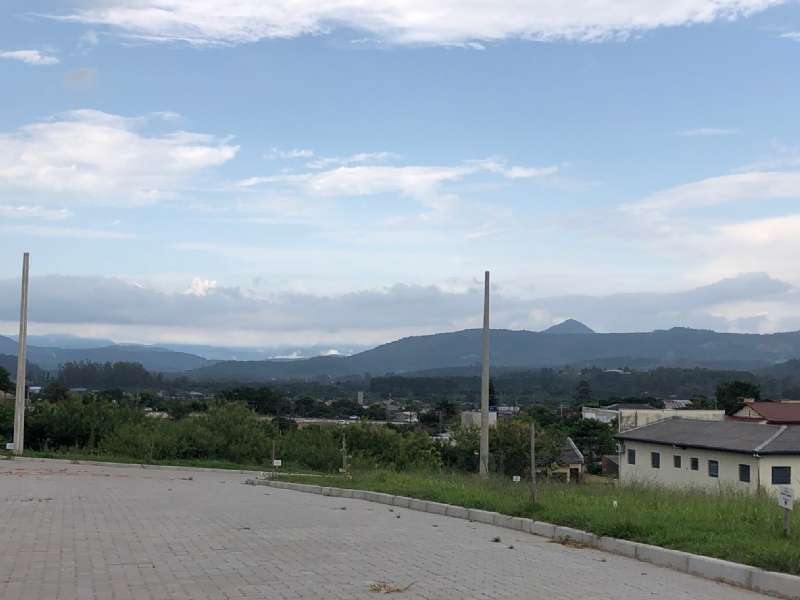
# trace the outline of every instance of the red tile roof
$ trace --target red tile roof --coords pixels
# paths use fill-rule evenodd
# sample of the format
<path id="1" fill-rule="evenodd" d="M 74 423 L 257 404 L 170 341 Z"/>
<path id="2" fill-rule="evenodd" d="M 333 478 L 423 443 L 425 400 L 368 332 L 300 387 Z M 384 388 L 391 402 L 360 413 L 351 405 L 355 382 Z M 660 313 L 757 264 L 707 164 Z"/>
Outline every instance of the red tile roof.
<path id="1" fill-rule="evenodd" d="M 748 407 L 759 414 L 766 420 L 771 423 L 780 424 L 800 424 L 800 403 L 766 402 L 754 402 L 746 405 Z"/>

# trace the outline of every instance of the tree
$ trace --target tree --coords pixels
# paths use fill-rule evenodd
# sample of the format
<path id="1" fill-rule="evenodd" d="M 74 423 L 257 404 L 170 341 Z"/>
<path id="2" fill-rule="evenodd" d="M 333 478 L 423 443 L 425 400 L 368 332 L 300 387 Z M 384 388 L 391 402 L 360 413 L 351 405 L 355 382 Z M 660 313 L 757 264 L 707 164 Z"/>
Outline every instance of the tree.
<path id="1" fill-rule="evenodd" d="M 574 398 L 575 398 L 577 404 L 584 405 L 588 404 L 592 402 L 592 392 L 590 383 L 586 380 L 581 380 L 577 385 Z"/>
<path id="2" fill-rule="evenodd" d="M 385 406 L 378 404 L 370 404 L 364 411 L 363 417 L 370 420 L 381 421 L 387 421 L 387 412 Z"/>
<path id="3" fill-rule="evenodd" d="M 752 382 L 737 380 L 719 383 L 716 389 L 716 399 L 718 408 L 725 410 L 726 415 L 732 415 L 742 408 L 745 399 L 749 399 L 760 400 L 760 389 L 758 385 Z"/>
<path id="4" fill-rule="evenodd" d="M 58 381 L 53 381 L 44 387 L 41 394 L 41 398 L 50 402 L 60 402 L 69 398 L 69 389 Z"/>
<path id="5" fill-rule="evenodd" d="M 11 392 L 12 386 L 9 373 L 4 367 L 0 367 L 0 391 L 5 392 Z"/>
<path id="6" fill-rule="evenodd" d="M 573 424 L 570 428 L 570 436 L 585 458 L 588 467 L 594 465 L 600 462 L 601 457 L 606 454 L 611 454 L 615 452 L 614 431 L 611 425 L 590 419 L 580 419 Z"/>
<path id="7" fill-rule="evenodd" d="M 525 410 L 531 419 L 540 427 L 548 427 L 556 425 L 562 420 L 558 412 L 549 407 L 540 404 L 536 404 L 527 407 Z"/>
<path id="8" fill-rule="evenodd" d="M 708 398 L 705 394 L 698 394 L 690 398 L 691 404 L 690 408 L 698 410 L 711 410 L 716 408 L 716 400 Z"/>

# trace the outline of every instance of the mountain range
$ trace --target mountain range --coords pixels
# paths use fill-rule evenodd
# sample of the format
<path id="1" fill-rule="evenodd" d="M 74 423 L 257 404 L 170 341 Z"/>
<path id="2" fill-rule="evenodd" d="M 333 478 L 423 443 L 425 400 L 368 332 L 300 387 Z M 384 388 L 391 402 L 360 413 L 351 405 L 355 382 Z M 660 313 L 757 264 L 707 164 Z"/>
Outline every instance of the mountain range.
<path id="1" fill-rule="evenodd" d="M 28 361 L 51 372 L 67 361 L 113 362 L 139 362 L 149 371 L 182 374 L 197 380 L 260 382 L 276 379 L 298 379 L 410 373 L 475 368 L 480 362 L 481 330 L 472 329 L 454 332 L 408 337 L 347 356 L 339 355 L 314 356 L 307 358 L 275 358 L 263 360 L 213 360 L 201 355 L 158 346 L 112 344 L 86 348 L 80 339 L 64 340 L 49 335 L 52 341 L 66 341 L 71 347 L 44 346 L 30 343 L 28 347 Z M 666 366 L 756 369 L 800 358 L 800 332 L 765 334 L 741 334 L 682 328 L 639 333 L 597 333 L 582 323 L 571 319 L 540 332 L 498 329 L 491 332 L 491 363 L 494 368 L 522 368 L 555 367 L 565 365 L 611 367 L 627 366 L 642 369 Z M 204 354 L 218 357 L 233 356 L 263 356 L 251 348 L 252 355 L 237 349 L 193 346 Z M 13 339 L 0 336 L 0 354 L 16 355 L 17 345 Z M 40 336 L 30 340 L 43 341 Z"/>
<path id="2" fill-rule="evenodd" d="M 628 366 L 643 369 L 668 366 L 750 369 L 761 368 L 800 357 L 800 332 L 768 334 L 737 334 L 681 328 L 641 333 L 595 333 L 583 324 L 576 321 L 543 332 L 500 330 L 492 330 L 490 341 L 491 363 L 493 367 L 516 368 L 556 367 L 566 365 L 611 367 Z M 357 376 L 365 374 L 407 373 L 445 369 L 475 367 L 480 363 L 481 330 L 474 329 L 455 332 L 405 338 L 347 357 L 322 357 L 293 361 L 224 361 L 187 372 L 187 376 L 200 380 L 267 381 L 271 379 Z"/>
<path id="3" fill-rule="evenodd" d="M 201 368 L 214 362 L 203 357 L 183 352 L 178 352 L 159 347 L 151 346 L 115 344 L 93 347 L 59 347 L 35 345 L 29 342 L 27 349 L 27 360 L 48 371 L 58 370 L 59 365 L 69 362 L 81 361 L 98 362 L 139 362 L 148 370 L 160 372 L 178 372 Z M 16 340 L 0 335 L 0 354 L 12 355 L 16 356 L 18 347 Z"/>

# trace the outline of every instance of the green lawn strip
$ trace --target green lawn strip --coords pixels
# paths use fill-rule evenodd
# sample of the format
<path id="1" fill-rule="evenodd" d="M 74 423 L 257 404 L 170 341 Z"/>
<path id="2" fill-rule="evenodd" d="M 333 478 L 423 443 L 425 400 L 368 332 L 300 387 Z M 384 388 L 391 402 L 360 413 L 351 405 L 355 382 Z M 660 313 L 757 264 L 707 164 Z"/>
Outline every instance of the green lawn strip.
<path id="1" fill-rule="evenodd" d="M 770 570 L 800 575 L 800 514 L 792 513 L 792 533 L 788 539 L 782 536 L 782 512 L 773 498 L 730 493 L 710 494 L 694 491 L 680 491 L 637 486 L 623 488 L 607 485 L 572 485 L 545 483 L 540 486 L 540 502 L 535 506 L 531 505 L 528 485 L 495 478 L 485 481 L 471 475 L 381 471 L 355 472 L 351 478 L 336 476 L 321 476 L 312 480 L 319 485 L 376 491 L 492 511 L 583 529 L 593 533 L 685 551 L 751 565 Z M 309 483 L 309 477 L 282 476 L 283 480 Z"/>

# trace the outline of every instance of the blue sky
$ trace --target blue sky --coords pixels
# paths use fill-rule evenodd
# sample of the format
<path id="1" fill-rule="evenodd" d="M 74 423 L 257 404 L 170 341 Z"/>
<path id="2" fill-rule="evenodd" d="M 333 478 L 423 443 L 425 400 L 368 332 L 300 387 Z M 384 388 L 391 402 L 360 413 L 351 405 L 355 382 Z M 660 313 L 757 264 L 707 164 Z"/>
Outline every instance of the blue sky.
<path id="1" fill-rule="evenodd" d="M 235 345 L 377 343 L 404 335 L 475 326 L 480 318 L 480 274 L 491 268 L 497 297 L 496 326 L 539 329 L 567 317 L 580 318 L 599 330 L 636 330 L 682 325 L 759 333 L 800 327 L 796 258 L 800 249 L 800 72 L 800 3 L 763 0 L 600 1 L 459 2 L 263 2 L 239 0 L 222 11 L 209 0 L 10 0 L 0 8 L 0 236 L 0 332 L 13 333 L 21 252 L 32 252 L 31 331 L 103 335 L 122 341 L 215 343 Z"/>

